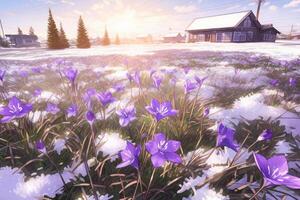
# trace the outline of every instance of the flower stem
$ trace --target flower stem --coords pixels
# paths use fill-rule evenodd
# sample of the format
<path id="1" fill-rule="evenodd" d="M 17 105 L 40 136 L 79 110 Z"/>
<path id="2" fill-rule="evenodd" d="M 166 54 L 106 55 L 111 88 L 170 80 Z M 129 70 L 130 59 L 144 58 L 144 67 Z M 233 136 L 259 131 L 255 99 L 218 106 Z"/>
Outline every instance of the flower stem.
<path id="1" fill-rule="evenodd" d="M 263 184 L 260 188 L 249 200 L 251 200 L 255 198 L 256 198 L 257 195 L 265 188 L 265 184 Z"/>

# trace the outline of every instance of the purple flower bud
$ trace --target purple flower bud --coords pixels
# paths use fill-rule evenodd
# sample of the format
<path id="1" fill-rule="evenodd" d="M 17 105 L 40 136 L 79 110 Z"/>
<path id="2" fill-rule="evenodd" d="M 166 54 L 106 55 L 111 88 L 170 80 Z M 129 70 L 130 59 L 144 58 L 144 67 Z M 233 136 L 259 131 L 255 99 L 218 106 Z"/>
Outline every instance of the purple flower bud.
<path id="1" fill-rule="evenodd" d="M 41 140 L 37 140 L 39 141 L 36 141 L 35 145 L 37 150 L 42 153 L 46 153 L 47 152 L 46 149 L 44 142 Z"/>
<path id="2" fill-rule="evenodd" d="M 289 77 L 289 83 L 290 87 L 296 87 L 297 83 L 296 79 L 291 77 L 290 79 Z"/>
<path id="3" fill-rule="evenodd" d="M 41 95 L 42 91 L 42 89 L 40 88 L 38 88 L 34 90 L 34 96 L 37 97 Z"/>
<path id="4" fill-rule="evenodd" d="M 76 69 L 70 68 L 66 68 L 68 69 L 64 70 L 64 74 L 66 77 L 71 83 L 74 83 L 78 73 L 78 70 Z"/>
<path id="5" fill-rule="evenodd" d="M 91 111 L 87 111 L 86 116 L 86 120 L 91 124 L 93 124 L 96 118 L 94 113 Z"/>
<path id="6" fill-rule="evenodd" d="M 185 90 L 185 94 L 188 94 L 192 91 L 197 88 L 197 83 L 193 82 L 189 80 L 186 80 L 184 86 Z"/>
<path id="7" fill-rule="evenodd" d="M 273 135 L 272 131 L 269 129 L 267 129 L 263 131 L 257 139 L 257 141 L 262 141 L 267 140 L 268 141 L 272 139 L 272 135 Z"/>
<path id="8" fill-rule="evenodd" d="M 75 104 L 71 104 L 73 105 L 70 105 L 66 111 L 67 112 L 67 116 L 68 118 L 73 117 L 75 117 L 77 115 L 78 109 L 76 105 Z"/>
<path id="9" fill-rule="evenodd" d="M 279 80 L 273 79 L 268 83 L 272 86 L 275 87 L 279 86 Z"/>
<path id="10" fill-rule="evenodd" d="M 158 76 L 155 75 L 153 76 L 152 77 L 154 87 L 158 89 L 158 91 L 162 82 L 162 78 Z"/>
<path id="11" fill-rule="evenodd" d="M 0 68 L 0 81 L 3 82 L 5 74 L 6 74 L 6 71 L 5 70 L 1 70 Z"/>
<path id="12" fill-rule="evenodd" d="M 208 116 L 210 112 L 210 107 L 209 109 L 208 107 L 204 109 L 204 117 Z"/>

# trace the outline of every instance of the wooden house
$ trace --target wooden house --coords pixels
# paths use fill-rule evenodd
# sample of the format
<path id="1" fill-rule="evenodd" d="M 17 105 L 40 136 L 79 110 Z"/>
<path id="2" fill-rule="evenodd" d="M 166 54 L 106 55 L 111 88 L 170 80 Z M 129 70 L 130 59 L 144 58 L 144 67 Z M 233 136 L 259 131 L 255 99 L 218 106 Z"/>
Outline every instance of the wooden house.
<path id="1" fill-rule="evenodd" d="M 166 43 L 180 43 L 185 42 L 185 36 L 180 33 L 170 33 L 163 36 L 163 42 Z"/>
<path id="2" fill-rule="evenodd" d="M 193 21 L 186 29 L 188 42 L 199 42 L 203 41 L 212 42 L 275 42 L 277 34 L 281 32 L 274 28 L 272 24 L 262 25 L 260 23 L 256 18 L 252 11 L 244 11 L 242 12 L 232 13 L 228 14 L 198 18 Z"/>
<path id="3" fill-rule="evenodd" d="M 38 37 L 35 35 L 16 34 L 15 34 L 7 34 L 9 35 L 5 35 L 8 39 L 11 47 L 40 47 L 40 43 L 38 41 Z"/>

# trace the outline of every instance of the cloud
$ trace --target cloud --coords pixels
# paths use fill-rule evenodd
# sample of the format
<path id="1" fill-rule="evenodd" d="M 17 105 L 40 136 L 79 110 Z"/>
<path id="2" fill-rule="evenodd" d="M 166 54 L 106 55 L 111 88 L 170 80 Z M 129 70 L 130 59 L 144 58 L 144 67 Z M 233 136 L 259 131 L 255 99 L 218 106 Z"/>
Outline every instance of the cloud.
<path id="1" fill-rule="evenodd" d="M 181 13 L 187 13 L 195 11 L 197 8 L 196 6 L 192 5 L 183 5 L 179 6 L 175 6 L 174 9 L 176 12 Z"/>
<path id="2" fill-rule="evenodd" d="M 300 0 L 291 0 L 290 2 L 284 5 L 284 8 L 294 8 L 299 6 L 300 4 Z"/>
<path id="3" fill-rule="evenodd" d="M 268 0 L 267 2 L 264 3 L 263 6 L 267 6 L 271 4 Z"/>
<path id="4" fill-rule="evenodd" d="M 70 5 L 74 6 L 76 4 L 72 1 L 74 0 L 61 0 L 61 3 Z"/>
<path id="5" fill-rule="evenodd" d="M 272 11 L 277 11 L 278 9 L 279 8 L 275 5 L 271 5 L 267 8 Z"/>

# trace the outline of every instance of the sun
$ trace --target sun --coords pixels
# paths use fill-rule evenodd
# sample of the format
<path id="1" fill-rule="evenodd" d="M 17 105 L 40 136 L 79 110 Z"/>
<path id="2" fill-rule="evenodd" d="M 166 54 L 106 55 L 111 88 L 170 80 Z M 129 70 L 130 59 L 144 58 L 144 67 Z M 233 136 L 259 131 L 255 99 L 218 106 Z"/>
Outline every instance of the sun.
<path id="1" fill-rule="evenodd" d="M 135 11 L 131 10 L 129 10 L 122 13 L 115 15 L 107 24 L 109 28 L 110 29 L 114 32 L 124 36 L 130 36 L 136 33 L 137 29 L 137 20 Z"/>

